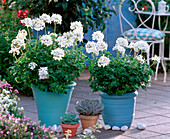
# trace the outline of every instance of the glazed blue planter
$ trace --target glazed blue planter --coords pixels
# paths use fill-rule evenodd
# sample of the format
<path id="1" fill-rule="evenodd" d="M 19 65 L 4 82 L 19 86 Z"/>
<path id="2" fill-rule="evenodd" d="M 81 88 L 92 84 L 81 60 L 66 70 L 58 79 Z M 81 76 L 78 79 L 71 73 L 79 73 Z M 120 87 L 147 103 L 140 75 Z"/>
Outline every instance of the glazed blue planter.
<path id="1" fill-rule="evenodd" d="M 129 127 L 130 128 L 132 121 L 134 117 L 135 106 L 136 102 L 136 97 L 138 94 L 138 92 L 136 91 L 131 93 L 127 93 L 125 94 L 120 96 L 116 95 L 111 95 L 111 96 L 106 93 L 100 93 L 102 103 L 104 106 L 104 110 L 102 115 L 103 117 L 104 122 L 106 125 L 115 126 L 121 127 L 125 125 Z"/>
<path id="2" fill-rule="evenodd" d="M 33 93 L 35 100 L 38 114 L 38 118 L 41 122 L 41 126 L 42 125 L 46 124 L 46 126 L 53 126 L 54 124 L 59 125 L 60 125 L 60 121 L 61 121 L 60 117 L 62 117 L 67 111 L 69 103 L 71 98 L 72 92 L 74 90 L 74 86 L 77 84 L 74 82 L 70 85 L 71 89 L 67 90 L 67 94 L 59 94 L 56 92 L 52 92 L 42 91 L 38 89 L 38 86 L 32 86 Z"/>

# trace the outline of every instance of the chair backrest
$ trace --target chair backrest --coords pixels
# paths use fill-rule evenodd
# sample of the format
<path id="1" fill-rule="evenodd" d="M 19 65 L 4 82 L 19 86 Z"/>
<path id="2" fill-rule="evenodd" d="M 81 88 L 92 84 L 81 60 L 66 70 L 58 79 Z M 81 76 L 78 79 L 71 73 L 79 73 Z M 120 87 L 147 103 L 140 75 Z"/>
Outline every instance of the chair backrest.
<path id="1" fill-rule="evenodd" d="M 152 30 L 152 35 L 153 37 L 153 33 L 155 18 L 155 8 L 154 3 L 150 0 L 131 0 L 131 1 L 133 4 L 133 6 L 128 8 L 129 11 L 134 13 L 138 14 L 138 17 L 140 21 L 140 24 L 136 27 L 133 26 L 127 19 L 123 14 L 122 9 L 123 7 L 124 9 L 123 4 L 123 2 L 126 0 L 121 0 L 120 4 L 119 5 L 119 15 L 120 27 L 122 35 L 126 38 L 124 35 L 124 32 L 122 24 L 122 19 L 133 29 L 134 33 L 135 34 L 133 34 L 136 39 L 141 40 L 137 35 L 136 29 L 140 28 L 141 26 L 145 26 L 144 27 Z M 143 1 L 144 1 L 148 3 L 151 7 L 151 11 L 150 12 L 146 12 L 144 10 L 144 7 L 143 9 L 139 9 L 142 7 L 139 7 L 139 4 Z M 147 18 L 143 20 L 141 17 L 141 13 L 142 15 L 144 11 L 146 13 L 145 14 L 147 13 L 148 17 Z M 147 26 L 146 23 L 146 22 L 150 20 L 150 18 L 152 22 L 151 27 Z"/>

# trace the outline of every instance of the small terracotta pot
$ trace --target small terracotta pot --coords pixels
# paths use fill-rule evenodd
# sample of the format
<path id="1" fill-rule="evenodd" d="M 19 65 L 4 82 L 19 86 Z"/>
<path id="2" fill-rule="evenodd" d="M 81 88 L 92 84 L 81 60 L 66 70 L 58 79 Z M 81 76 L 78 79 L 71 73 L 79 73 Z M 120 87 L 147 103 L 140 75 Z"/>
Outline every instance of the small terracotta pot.
<path id="1" fill-rule="evenodd" d="M 73 132 L 69 133 L 72 135 L 69 137 L 74 137 L 76 135 L 77 129 L 79 126 L 79 124 L 72 125 L 68 125 L 66 124 L 60 123 L 61 126 L 64 134 L 65 134 L 67 133 L 64 131 L 70 130 Z"/>
<path id="2" fill-rule="evenodd" d="M 99 117 L 99 115 L 93 116 L 79 115 L 79 119 L 80 118 L 83 130 L 89 127 L 95 128 L 94 127 L 96 124 Z"/>

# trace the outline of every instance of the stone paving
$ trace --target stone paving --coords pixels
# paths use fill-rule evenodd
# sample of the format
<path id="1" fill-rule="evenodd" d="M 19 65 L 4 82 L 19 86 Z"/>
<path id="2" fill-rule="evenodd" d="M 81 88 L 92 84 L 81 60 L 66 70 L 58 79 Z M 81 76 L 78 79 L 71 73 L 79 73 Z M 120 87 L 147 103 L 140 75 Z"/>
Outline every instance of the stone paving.
<path id="1" fill-rule="evenodd" d="M 126 132 L 107 130 L 109 131 L 105 131 L 103 128 L 100 133 L 95 134 L 97 138 L 98 139 L 170 139 L 170 74 L 168 74 L 167 82 L 163 84 L 163 75 L 159 73 L 157 81 L 152 80 L 152 85 L 148 90 L 147 92 L 146 92 L 142 90 L 138 90 L 139 94 L 137 98 L 135 117 L 132 124 L 131 128 L 127 131 Z M 96 99 L 100 100 L 100 98 L 99 93 L 92 93 L 92 91 L 89 86 L 89 84 L 87 80 L 89 76 L 88 71 L 89 70 L 85 70 L 82 75 L 77 82 L 77 86 L 76 86 L 72 95 L 72 98 L 69 106 L 68 113 L 71 113 L 78 114 L 75 110 L 74 106 L 75 106 L 77 100 L 90 99 Z M 24 106 L 24 111 L 27 116 L 30 116 L 33 121 L 38 121 L 37 113 L 35 103 L 33 97 L 20 96 L 21 100 L 20 105 Z M 145 130 L 141 131 L 136 128 L 137 124 L 138 123 L 142 123 L 146 125 L 147 126 Z M 80 126 L 78 132 L 82 131 Z M 62 139 L 64 137 L 59 137 L 59 139 L 61 138 Z M 75 139 L 79 137 L 77 137 L 72 138 Z"/>

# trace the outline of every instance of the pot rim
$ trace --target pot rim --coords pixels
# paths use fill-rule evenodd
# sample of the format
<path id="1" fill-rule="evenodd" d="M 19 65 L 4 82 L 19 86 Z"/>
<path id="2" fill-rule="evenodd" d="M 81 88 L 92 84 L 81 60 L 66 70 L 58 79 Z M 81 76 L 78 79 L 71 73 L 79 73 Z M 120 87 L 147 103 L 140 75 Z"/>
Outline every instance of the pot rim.
<path id="1" fill-rule="evenodd" d="M 63 127 L 72 127 L 72 128 L 76 127 L 74 128 L 79 127 L 80 124 L 79 123 L 77 124 L 72 125 L 70 124 L 65 124 L 61 123 L 59 124 Z"/>
<path id="2" fill-rule="evenodd" d="M 108 94 L 104 92 L 100 92 L 99 94 L 102 98 L 106 98 L 110 99 L 114 98 L 114 99 L 118 98 L 116 99 L 127 98 L 133 98 L 137 96 L 138 94 L 138 92 L 136 91 L 130 93 L 126 93 L 122 95 L 118 95 L 116 94 L 112 95 L 108 95 Z"/>
<path id="3" fill-rule="evenodd" d="M 82 119 L 98 119 L 99 117 L 99 115 L 96 115 L 92 116 L 79 114 L 79 118 Z"/>

